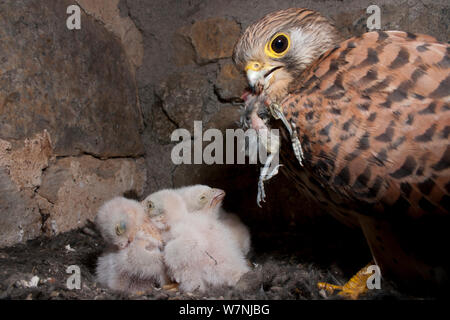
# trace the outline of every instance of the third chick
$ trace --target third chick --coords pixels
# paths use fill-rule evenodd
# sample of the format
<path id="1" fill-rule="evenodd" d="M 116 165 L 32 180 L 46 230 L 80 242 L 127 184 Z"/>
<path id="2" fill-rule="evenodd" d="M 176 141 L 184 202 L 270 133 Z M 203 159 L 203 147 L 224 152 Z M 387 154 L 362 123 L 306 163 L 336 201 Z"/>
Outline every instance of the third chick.
<path id="1" fill-rule="evenodd" d="M 182 197 L 185 202 L 189 212 L 207 212 L 211 213 L 216 217 L 227 227 L 229 228 L 236 239 L 245 256 L 249 253 L 251 246 L 250 233 L 247 227 L 243 224 L 238 216 L 234 214 L 226 212 L 221 206 L 223 199 L 225 196 L 225 191 L 216 188 L 212 188 L 206 185 L 194 185 L 175 189 Z M 210 210 L 209 204 L 214 204 L 214 210 Z"/>

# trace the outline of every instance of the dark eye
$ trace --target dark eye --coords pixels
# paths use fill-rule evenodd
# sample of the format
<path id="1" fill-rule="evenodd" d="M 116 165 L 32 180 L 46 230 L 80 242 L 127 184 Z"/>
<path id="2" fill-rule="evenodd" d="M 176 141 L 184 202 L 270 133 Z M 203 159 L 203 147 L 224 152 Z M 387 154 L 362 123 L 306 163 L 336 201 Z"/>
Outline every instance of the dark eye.
<path id="1" fill-rule="evenodd" d="M 115 229 L 116 235 L 120 236 L 121 235 L 125 233 L 126 229 L 126 223 L 122 221 L 120 223 L 116 225 Z"/>
<path id="2" fill-rule="evenodd" d="M 275 53 L 280 54 L 284 52 L 288 48 L 289 42 L 289 41 L 285 35 L 278 35 L 277 37 L 273 39 L 271 44 L 271 48 Z"/>

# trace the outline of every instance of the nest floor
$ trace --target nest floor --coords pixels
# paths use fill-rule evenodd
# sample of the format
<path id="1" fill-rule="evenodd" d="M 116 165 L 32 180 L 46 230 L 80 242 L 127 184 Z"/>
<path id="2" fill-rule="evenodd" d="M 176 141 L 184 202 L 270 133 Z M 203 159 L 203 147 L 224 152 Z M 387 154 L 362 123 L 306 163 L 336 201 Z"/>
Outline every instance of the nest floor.
<path id="1" fill-rule="evenodd" d="M 190 299 L 298 299 L 302 300 L 315 299 L 341 299 L 337 294 L 330 295 L 316 287 L 317 281 L 325 281 L 336 284 L 343 284 L 357 271 L 370 261 L 370 254 L 363 238 L 359 231 L 352 231 L 345 227 L 327 221 L 303 228 L 279 232 L 275 230 L 252 235 L 253 248 L 248 258 L 254 266 L 253 270 L 244 276 L 235 288 L 219 288 L 203 293 L 183 293 L 155 288 L 151 288 L 141 295 L 128 295 L 100 287 L 95 281 L 94 273 L 97 257 L 101 254 L 105 244 L 92 224 L 83 228 L 49 238 L 43 237 L 0 250 L 0 299 L 160 299 L 167 300 Z M 424 298 L 397 291 L 391 283 L 382 281 L 382 290 L 369 290 L 361 299 L 411 299 Z M 65 272 L 69 265 L 78 265 L 81 271 L 81 289 L 69 290 L 66 285 L 67 280 L 71 275 Z"/>

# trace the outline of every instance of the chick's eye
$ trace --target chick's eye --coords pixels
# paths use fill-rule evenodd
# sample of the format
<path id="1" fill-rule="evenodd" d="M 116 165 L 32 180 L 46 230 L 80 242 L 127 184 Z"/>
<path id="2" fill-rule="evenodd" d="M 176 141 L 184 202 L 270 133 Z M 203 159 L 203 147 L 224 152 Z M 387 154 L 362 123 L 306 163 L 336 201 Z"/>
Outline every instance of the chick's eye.
<path id="1" fill-rule="evenodd" d="M 200 198 L 200 202 L 201 200 L 202 202 L 206 200 L 206 195 L 202 195 Z"/>
<path id="2" fill-rule="evenodd" d="M 278 58 L 284 55 L 288 50 L 290 46 L 290 41 L 288 35 L 284 34 L 277 34 L 279 35 L 275 35 L 269 43 L 267 48 L 267 52 L 269 56 L 274 58 Z"/>
<path id="3" fill-rule="evenodd" d="M 147 204 L 147 207 L 150 209 L 154 209 L 155 207 L 153 202 L 151 201 L 150 200 Z"/>
<path id="4" fill-rule="evenodd" d="M 124 222 L 120 222 L 122 223 L 117 224 L 115 228 L 116 234 L 117 235 L 119 236 L 125 233 L 126 229 L 126 224 Z"/>

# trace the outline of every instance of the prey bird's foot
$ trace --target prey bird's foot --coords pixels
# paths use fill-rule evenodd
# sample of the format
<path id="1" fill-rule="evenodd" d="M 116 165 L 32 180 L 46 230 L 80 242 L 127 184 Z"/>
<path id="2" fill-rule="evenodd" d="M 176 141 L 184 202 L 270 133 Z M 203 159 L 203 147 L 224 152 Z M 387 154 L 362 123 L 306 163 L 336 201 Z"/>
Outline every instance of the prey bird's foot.
<path id="1" fill-rule="evenodd" d="M 367 272 L 367 268 L 374 263 L 370 263 L 355 274 L 346 284 L 342 286 L 330 284 L 323 282 L 318 282 L 317 286 L 319 289 L 324 290 L 329 294 L 333 294 L 337 290 L 341 291 L 337 294 L 347 299 L 356 300 L 360 297 L 359 296 L 367 292 L 368 290 L 367 285 L 367 281 L 370 276 L 373 273 Z"/>
<path id="2" fill-rule="evenodd" d="M 257 204 L 261 209 L 261 202 L 265 202 L 265 196 L 266 198 L 264 187 L 264 180 L 262 179 L 260 179 L 258 183 L 258 189 L 257 200 Z"/>
<path id="3" fill-rule="evenodd" d="M 279 159 L 276 157 L 274 157 L 278 154 L 270 154 L 263 167 L 261 169 L 258 184 L 257 206 L 261 207 L 260 203 L 265 201 L 266 193 L 265 195 L 264 182 L 268 180 L 269 180 L 278 174 L 278 170 L 282 165 L 275 163 L 274 164 L 274 159 Z"/>

